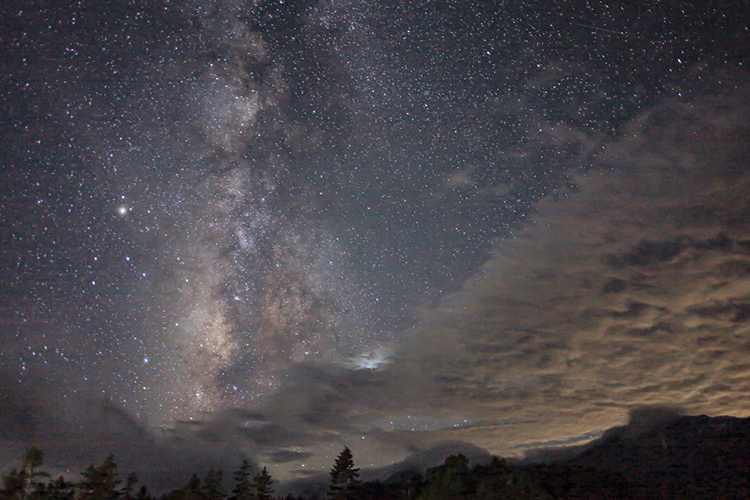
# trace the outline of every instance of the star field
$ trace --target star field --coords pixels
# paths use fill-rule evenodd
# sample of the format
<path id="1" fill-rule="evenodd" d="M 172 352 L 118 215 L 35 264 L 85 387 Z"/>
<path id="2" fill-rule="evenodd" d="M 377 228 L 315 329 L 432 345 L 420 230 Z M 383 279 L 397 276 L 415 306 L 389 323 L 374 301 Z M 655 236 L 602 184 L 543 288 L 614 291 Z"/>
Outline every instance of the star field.
<path id="1" fill-rule="evenodd" d="M 626 252 L 620 229 L 637 245 L 660 207 L 676 207 L 685 201 L 671 191 L 691 165 L 700 165 L 682 191 L 708 223 L 669 215 L 662 234 L 697 242 L 727 234 L 736 257 L 712 256 L 727 274 L 722 285 L 737 292 L 717 299 L 744 320 L 747 258 L 742 196 L 727 179 L 746 181 L 746 123 L 734 110 L 744 110 L 748 45 L 747 6 L 738 2 L 595 3 L 571 0 L 550 6 L 536 2 L 159 1 L 9 2 L 0 7 L 3 36 L 0 139 L 2 301 L 0 314 L 2 397 L 21 408 L 7 419 L 41 407 L 45 425 L 18 424 L 12 442 L 46 441 L 89 404 L 91 415 L 117 415 L 128 432 L 165 440 L 184 435 L 203 453 L 223 459 L 219 445 L 259 460 L 276 456 L 280 474 L 305 476 L 300 467 L 322 468 L 350 436 L 359 436 L 374 465 L 405 458 L 407 451 L 433 445 L 451 429 L 460 439 L 496 450 L 556 438 L 528 424 L 539 417 L 515 411 L 523 403 L 580 393 L 596 375 L 568 349 L 613 354 L 536 309 L 577 310 L 584 292 L 557 283 L 552 276 L 578 276 L 578 262 L 562 234 L 586 226 L 579 239 L 596 262 L 606 261 L 594 247 L 619 255 Z M 641 286 L 627 259 L 616 270 L 589 268 L 591 288 L 606 273 L 617 292 L 602 292 L 591 304 L 627 316 L 631 302 L 676 309 L 644 296 L 606 303 Z M 562 440 L 592 433 L 617 417 L 601 410 L 583 430 L 569 421 L 550 428 Z M 659 322 L 635 305 L 631 319 L 643 329 L 680 330 L 669 318 Z M 567 383 L 556 361 L 584 364 L 589 381 Z M 583 332 L 597 331 L 612 346 L 623 332 L 589 327 L 590 314 L 568 320 Z M 517 426 L 522 439 L 487 438 L 489 429 Z M 697 409 L 739 411 L 739 405 L 690 400 Z M 667 269 L 652 270 L 656 288 L 679 282 Z M 689 153 L 680 145 L 682 130 L 695 131 L 686 142 L 707 144 Z M 641 183 L 653 182 L 653 191 L 628 191 L 628 174 Z M 576 407 L 603 405 L 606 398 L 590 386 L 593 396 Z M 623 202 L 612 209 L 592 193 L 602 191 Z M 637 160 L 640 150 L 653 162 L 653 180 Z M 241 427 L 246 431 L 238 438 L 203 438 Z M 62 462 L 76 453 L 52 447 L 51 457 Z M 635 375 L 643 364 L 623 359 L 623 369 Z M 539 229 L 545 224 L 567 224 L 563 233 Z M 701 315 L 707 309 L 696 301 L 684 313 Z M 539 318 L 532 327 L 510 316 Z M 654 211 L 626 217 L 640 205 Z M 560 243 L 558 262 L 548 243 Z M 503 260 L 518 273 L 504 276 Z M 659 113 L 673 108 L 673 123 Z"/>

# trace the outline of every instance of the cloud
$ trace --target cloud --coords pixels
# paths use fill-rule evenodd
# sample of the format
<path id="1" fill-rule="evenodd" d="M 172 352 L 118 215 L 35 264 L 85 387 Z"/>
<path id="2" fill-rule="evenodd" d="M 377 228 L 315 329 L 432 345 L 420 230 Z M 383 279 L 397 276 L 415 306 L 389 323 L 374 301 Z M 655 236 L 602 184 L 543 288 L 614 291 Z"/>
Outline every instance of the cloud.
<path id="1" fill-rule="evenodd" d="M 669 423 L 684 415 L 684 411 L 679 407 L 667 405 L 658 405 L 656 406 L 639 406 L 632 408 L 629 412 L 630 419 L 627 428 L 646 430 Z"/>
<path id="2" fill-rule="evenodd" d="M 268 457 L 272 463 L 284 463 L 296 461 L 301 461 L 311 457 L 313 454 L 309 452 L 299 452 L 282 450 L 271 453 Z"/>
<path id="3" fill-rule="evenodd" d="M 167 433 L 163 433 L 138 420 L 113 401 L 95 396 L 72 394 L 41 379 L 30 378 L 19 381 L 0 373 L 0 391 L 2 438 L 3 445 L 0 457 L 6 464 L 19 464 L 23 449 L 32 445 L 42 448 L 45 452 L 45 470 L 74 477 L 90 464 L 99 465 L 108 454 L 114 454 L 121 474 L 126 475 L 135 470 L 141 481 L 157 492 L 184 484 L 192 472 L 200 472 L 212 465 L 222 466 L 230 470 L 238 465 L 245 454 L 238 446 L 218 448 L 202 432 L 204 424 L 178 427 Z"/>
<path id="4" fill-rule="evenodd" d="M 716 414 L 742 414 L 748 411 L 750 364 L 745 361 L 750 344 L 745 340 L 750 332 L 750 250 L 750 224 L 748 220 L 750 177 L 747 173 L 747 96 L 730 88 L 718 96 L 690 102 L 669 101 L 641 115 L 624 128 L 624 134 L 591 158 L 596 167 L 577 177 L 579 192 L 566 198 L 546 200 L 526 227 L 496 244 L 493 255 L 474 280 L 425 315 L 425 325 L 399 354 L 401 362 L 414 364 L 438 388 L 435 405 L 445 412 L 463 413 L 470 419 L 523 421 L 498 433 L 490 427 L 457 429 L 457 435 L 501 455 L 537 442 L 571 440 L 622 423 L 629 408 L 641 405 L 677 404 L 689 411 Z M 532 414 L 537 422 L 526 423 Z"/>
<path id="5" fill-rule="evenodd" d="M 262 401 L 266 423 L 242 431 L 243 437 L 264 448 L 264 456 L 290 466 L 305 463 L 295 474 L 314 476 L 311 470 L 326 471 L 341 446 L 352 445 L 356 456 L 367 457 L 374 466 L 450 441 L 472 443 L 498 455 L 512 456 L 533 448 L 584 442 L 625 421 L 629 410 L 646 405 L 678 405 L 688 410 L 715 414 L 747 411 L 743 398 L 750 392 L 750 363 L 745 363 L 747 320 L 750 229 L 743 218 L 750 179 L 738 166 L 747 152 L 738 132 L 747 128 L 742 94 L 730 92 L 723 97 L 688 103 L 668 102 L 637 117 L 621 137 L 590 157 L 595 167 L 578 177 L 579 193 L 543 202 L 533 220 L 511 238 L 496 242 L 492 257 L 462 290 L 444 298 L 437 307 L 424 309 L 421 328 L 392 350 L 388 364 L 373 370 L 326 364 L 296 364 L 284 371 L 280 389 Z"/>

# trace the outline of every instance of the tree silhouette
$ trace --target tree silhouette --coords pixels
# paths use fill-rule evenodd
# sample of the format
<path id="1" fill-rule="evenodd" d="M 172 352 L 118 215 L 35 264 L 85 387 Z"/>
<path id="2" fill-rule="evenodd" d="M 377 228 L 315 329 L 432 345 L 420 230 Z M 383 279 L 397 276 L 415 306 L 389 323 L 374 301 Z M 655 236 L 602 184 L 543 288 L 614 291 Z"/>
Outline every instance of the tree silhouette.
<path id="1" fill-rule="evenodd" d="M 273 481 L 267 471 L 267 468 L 264 466 L 261 472 L 254 477 L 253 480 L 254 498 L 258 500 L 271 500 L 273 491 L 271 485 Z"/>
<path id="2" fill-rule="evenodd" d="M 47 486 L 45 498 L 49 500 L 72 500 L 74 497 L 74 484 L 65 480 L 65 478 L 61 475 L 56 479 L 49 482 Z"/>
<path id="3" fill-rule="evenodd" d="M 49 477 L 49 474 L 35 471 L 35 469 L 43 465 L 44 457 L 44 452 L 37 447 L 31 446 L 25 450 L 23 461 L 23 466 L 20 475 L 23 482 L 23 489 L 20 497 L 25 500 L 29 497 L 29 495 L 39 487 L 39 483 L 34 480 L 38 477 Z"/>
<path id="4" fill-rule="evenodd" d="M 444 464 L 427 470 L 427 478 L 428 486 L 420 498 L 432 500 L 452 500 L 469 498 L 473 491 L 470 470 L 468 466 L 468 460 L 464 455 L 459 453 L 446 458 Z"/>
<path id="5" fill-rule="evenodd" d="M 153 500 L 153 498 L 149 492 L 147 486 L 143 485 L 142 485 L 135 497 L 134 496 L 135 500 Z"/>
<path id="6" fill-rule="evenodd" d="M 23 495 L 24 487 L 24 477 L 15 468 L 3 477 L 3 498 L 8 499 L 19 499 Z"/>
<path id="7" fill-rule="evenodd" d="M 359 476 L 359 469 L 354 467 L 353 456 L 351 450 L 346 446 L 337 458 L 330 472 L 330 480 L 328 494 L 329 497 L 336 500 L 353 498 L 353 492 L 361 482 L 358 478 Z"/>
<path id="8" fill-rule="evenodd" d="M 222 469 L 215 469 L 211 467 L 205 476 L 203 487 L 203 493 L 205 500 L 222 500 L 225 498 L 226 494 L 222 484 L 223 474 Z"/>
<path id="9" fill-rule="evenodd" d="M 230 500 L 252 500 L 252 488 L 249 477 L 250 475 L 250 463 L 244 459 L 239 469 L 235 472 L 233 477 L 235 484 Z"/>
<path id="10" fill-rule="evenodd" d="M 133 493 L 135 485 L 138 481 L 137 476 L 134 472 L 129 474 L 126 480 L 125 484 L 122 489 L 122 494 L 123 500 L 133 500 Z"/>
<path id="11" fill-rule="evenodd" d="M 184 487 L 171 493 L 167 496 L 168 498 L 184 500 L 199 500 L 203 499 L 202 486 L 197 474 L 193 473 Z"/>
<path id="12" fill-rule="evenodd" d="M 90 465 L 81 475 L 85 478 L 79 485 L 77 498 L 84 500 L 112 500 L 118 498 L 121 493 L 117 490 L 117 486 L 120 482 L 117 478 L 117 465 L 114 459 L 113 455 L 109 455 L 99 468 Z"/>

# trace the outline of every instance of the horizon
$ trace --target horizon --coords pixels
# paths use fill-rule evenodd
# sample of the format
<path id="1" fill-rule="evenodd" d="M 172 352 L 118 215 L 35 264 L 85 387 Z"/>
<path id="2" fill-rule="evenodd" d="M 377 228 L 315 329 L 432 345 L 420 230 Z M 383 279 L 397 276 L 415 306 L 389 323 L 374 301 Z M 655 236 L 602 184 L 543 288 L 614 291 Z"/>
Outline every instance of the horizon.
<path id="1" fill-rule="evenodd" d="M 371 494 L 386 494 L 382 486 L 394 488 L 394 495 L 407 483 L 414 483 L 427 496 L 436 470 L 447 467 L 453 459 L 462 461 L 481 478 L 488 474 L 521 474 L 530 470 L 547 470 L 551 480 L 561 469 L 572 475 L 596 473 L 602 483 L 589 484 L 590 491 L 603 494 L 618 481 L 622 481 L 620 495 L 637 494 L 640 488 L 646 488 L 643 493 L 662 491 L 653 484 L 657 477 L 675 478 L 689 485 L 696 475 L 705 475 L 706 470 L 685 470 L 703 463 L 717 453 L 722 456 L 732 451 L 725 449 L 728 443 L 739 443 L 750 430 L 750 417 L 686 415 L 675 407 L 634 407 L 628 424 L 611 428 L 584 444 L 531 449 L 532 454 L 514 458 L 499 457 L 461 442 L 444 442 L 410 456 L 401 462 L 375 469 L 362 469 L 357 467 L 359 457 L 354 457 L 349 466 L 356 474 L 360 489 L 376 488 Z M 189 488 L 194 478 L 205 491 L 213 473 L 218 473 L 225 496 L 239 484 L 238 472 L 247 465 L 248 469 L 247 479 L 265 474 L 268 467 L 261 464 L 254 467 L 245 460 L 232 469 L 224 469 L 213 464 L 193 472 L 179 483 L 164 486 L 161 490 L 153 490 L 128 471 L 118 470 L 117 457 L 109 454 L 100 466 L 93 464 L 78 473 L 48 473 L 44 463 L 44 451 L 31 446 L 24 452 L 26 456 L 32 450 L 42 458 L 35 465 L 35 476 L 46 477 L 49 484 L 64 476 L 69 488 L 77 489 L 94 477 L 85 475 L 90 468 L 104 468 L 108 462 L 114 464 L 114 486 L 126 482 L 133 491 L 138 490 L 157 498 Z M 327 472 L 285 483 L 270 475 L 272 493 L 278 498 L 294 495 L 324 495 L 328 485 L 333 484 L 332 470 L 343 467 L 338 464 L 348 447 L 345 447 Z M 631 452 L 653 460 L 662 454 L 662 462 L 657 462 L 648 467 L 635 467 L 633 456 L 620 457 L 621 451 L 611 449 L 625 445 Z M 734 457 L 736 464 L 730 467 L 737 479 L 745 474 L 736 467 L 747 467 L 747 457 Z M 4 476 L 14 476 L 25 470 L 26 460 L 18 458 L 17 465 L 8 470 Z M 532 480 L 543 488 L 560 488 L 553 480 L 545 486 L 543 473 Z M 688 460 L 683 465 L 675 465 L 675 454 L 686 448 L 690 450 L 679 460 Z M 725 486 L 729 492 L 745 491 L 742 482 Z M 682 494 L 703 496 L 705 490 L 688 488 Z M 565 488 L 575 488 L 576 481 L 564 480 Z M 648 448 L 656 445 L 657 456 Z M 667 448 L 673 449 L 668 454 L 660 453 Z M 643 474 L 655 476 L 644 481 Z M 639 472 L 622 475 L 627 470 Z M 726 443 L 711 442 L 718 438 Z M 501 484 L 509 483 L 498 476 Z M 675 488 L 666 484 L 659 488 Z M 701 424 L 696 432 L 695 423 Z"/>

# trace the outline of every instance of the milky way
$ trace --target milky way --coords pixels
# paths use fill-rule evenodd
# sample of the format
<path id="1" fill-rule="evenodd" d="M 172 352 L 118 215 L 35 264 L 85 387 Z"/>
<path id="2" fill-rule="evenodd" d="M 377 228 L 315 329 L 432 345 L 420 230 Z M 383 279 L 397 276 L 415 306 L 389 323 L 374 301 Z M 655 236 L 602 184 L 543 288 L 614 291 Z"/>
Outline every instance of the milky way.
<path id="1" fill-rule="evenodd" d="M 92 425 L 114 421 L 149 443 L 181 457 L 183 441 L 213 457 L 217 449 L 278 464 L 281 472 L 306 476 L 303 465 L 323 469 L 338 446 L 357 438 L 375 466 L 454 437 L 499 451 L 527 443 L 588 436 L 619 418 L 614 410 L 593 411 L 590 422 L 578 425 L 584 405 L 606 405 L 596 370 L 571 351 L 620 357 L 632 390 L 648 384 L 636 375 L 650 356 L 584 314 L 561 322 L 540 307 L 575 311 L 586 294 L 558 276 L 580 276 L 575 253 L 561 234 L 580 234 L 595 265 L 579 281 L 590 285 L 595 306 L 609 311 L 608 321 L 668 333 L 625 247 L 669 253 L 639 228 L 657 215 L 652 195 L 671 207 L 701 197 L 706 227 L 720 227 L 736 253 L 746 243 L 743 223 L 721 219 L 721 213 L 742 218 L 741 197 L 728 184 L 714 186 L 738 210 L 711 206 L 723 196 L 700 191 L 715 180 L 714 171 L 696 169 L 678 194 L 662 187 L 681 185 L 679 164 L 722 162 L 718 177 L 741 179 L 747 164 L 739 148 L 747 126 L 732 109 L 748 104 L 741 98 L 748 52 L 747 25 L 730 4 L 704 6 L 681 1 L 611 7 L 574 0 L 548 5 L 528 2 L 73 2 L 63 8 L 45 2 L 9 2 L 2 7 L 2 394 L 13 444 L 69 433 L 70 445 L 49 444 L 59 463 L 91 460 L 70 450 L 83 447 L 75 422 L 87 411 Z M 684 314 L 744 314 L 745 257 L 715 257 L 734 291 L 712 308 L 696 299 Z M 674 256 L 721 236 L 683 231 L 685 220 L 669 218 L 660 231 L 681 246 Z M 740 411 L 735 404 L 665 392 L 694 409 Z M 555 412 L 553 400 L 569 396 L 565 421 L 540 431 L 537 412 Z M 608 403 L 622 413 L 636 402 L 670 402 L 647 392 Z M 692 149 L 692 161 L 679 145 L 683 123 L 692 141 L 710 141 L 719 146 Z M 679 280 L 664 269 L 652 272 L 667 294 Z M 629 174 L 640 183 L 653 182 L 653 193 L 626 190 Z M 587 366 L 577 380 L 558 364 L 564 361 Z M 577 210 L 596 215 L 575 231 Z M 529 223 L 562 225 L 562 233 L 546 232 Z M 623 198 L 613 209 L 595 193 Z M 653 178 L 641 168 L 646 159 L 654 160 Z M 487 436 L 516 425 L 504 438 Z"/>

